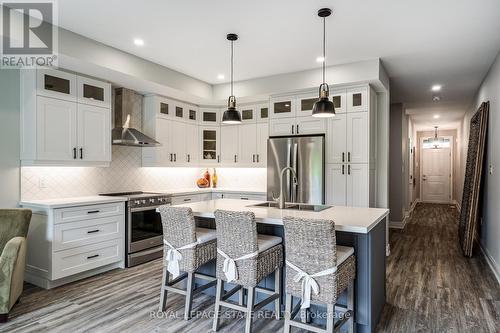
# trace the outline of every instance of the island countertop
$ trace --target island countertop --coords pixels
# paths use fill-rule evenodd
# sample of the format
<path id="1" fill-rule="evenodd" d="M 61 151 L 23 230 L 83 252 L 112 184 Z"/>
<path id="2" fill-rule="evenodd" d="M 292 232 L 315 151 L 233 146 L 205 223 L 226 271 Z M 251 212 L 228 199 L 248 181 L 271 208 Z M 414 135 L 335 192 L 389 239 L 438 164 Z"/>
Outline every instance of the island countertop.
<path id="1" fill-rule="evenodd" d="M 254 213 L 258 223 L 263 223 L 277 225 L 282 225 L 283 217 L 288 216 L 299 218 L 324 219 L 334 220 L 336 230 L 341 231 L 357 233 L 367 233 L 379 223 L 387 217 L 389 210 L 380 208 L 366 208 L 356 207 L 334 206 L 319 212 L 272 208 L 266 207 L 251 207 L 254 205 L 264 201 L 230 199 L 217 199 L 206 201 L 182 204 L 177 206 L 190 207 L 193 211 L 193 215 L 201 217 L 214 218 L 214 211 L 218 209 L 224 210 L 245 211 L 250 211 Z"/>

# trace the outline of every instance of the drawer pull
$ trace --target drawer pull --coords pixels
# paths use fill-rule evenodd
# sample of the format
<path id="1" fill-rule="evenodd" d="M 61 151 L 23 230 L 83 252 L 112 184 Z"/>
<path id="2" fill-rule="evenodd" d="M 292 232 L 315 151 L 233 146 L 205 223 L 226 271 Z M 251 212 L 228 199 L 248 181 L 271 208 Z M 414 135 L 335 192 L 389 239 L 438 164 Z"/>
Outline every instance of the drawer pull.
<path id="1" fill-rule="evenodd" d="M 87 259 L 91 259 L 99 257 L 99 254 L 94 254 L 96 255 L 88 256 Z"/>
<path id="2" fill-rule="evenodd" d="M 87 231 L 88 234 L 95 233 L 99 232 L 101 230 L 98 229 L 93 230 Z"/>
<path id="3" fill-rule="evenodd" d="M 187 198 L 182 200 L 185 202 L 190 201 L 192 200 L 189 198 Z"/>
<path id="4" fill-rule="evenodd" d="M 246 197 L 242 197 L 239 199 L 244 200 L 248 200 L 250 199 Z"/>
<path id="5" fill-rule="evenodd" d="M 90 211 L 86 212 L 89 214 L 93 214 L 98 213 L 101 211 L 99 210 L 92 210 L 94 211 Z"/>

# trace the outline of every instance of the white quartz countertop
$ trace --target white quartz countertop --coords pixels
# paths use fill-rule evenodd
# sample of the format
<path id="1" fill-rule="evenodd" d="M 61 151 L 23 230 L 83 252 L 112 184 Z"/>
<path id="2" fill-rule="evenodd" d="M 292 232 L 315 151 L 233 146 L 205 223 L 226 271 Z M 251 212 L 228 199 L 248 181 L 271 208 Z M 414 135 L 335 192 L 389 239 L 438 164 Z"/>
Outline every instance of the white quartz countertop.
<path id="1" fill-rule="evenodd" d="M 261 194 L 265 194 L 268 192 L 264 189 L 252 189 L 230 188 L 225 187 L 219 188 L 199 188 L 196 187 L 192 188 L 170 189 L 148 190 L 148 192 L 152 192 L 163 193 L 173 195 L 182 195 L 202 193 L 236 193 L 255 194 L 259 195 Z"/>
<path id="2" fill-rule="evenodd" d="M 34 200 L 26 200 L 19 203 L 22 206 L 26 206 L 44 208 L 48 209 L 80 206 L 106 203 L 127 201 L 127 197 L 109 196 L 83 196 L 81 197 L 59 198 L 54 199 Z"/>
<path id="3" fill-rule="evenodd" d="M 263 207 L 252 207 L 250 206 L 264 201 L 229 199 L 219 199 L 178 205 L 191 208 L 195 216 L 214 218 L 214 211 L 218 209 L 240 211 L 250 211 L 254 213 L 258 222 L 267 224 L 282 225 L 283 217 L 288 216 L 300 218 L 323 219 L 329 219 L 334 221 L 336 230 L 341 231 L 359 233 L 367 233 L 380 222 L 386 218 L 389 212 L 389 209 L 336 206 L 324 210 L 320 212 L 304 211 Z"/>

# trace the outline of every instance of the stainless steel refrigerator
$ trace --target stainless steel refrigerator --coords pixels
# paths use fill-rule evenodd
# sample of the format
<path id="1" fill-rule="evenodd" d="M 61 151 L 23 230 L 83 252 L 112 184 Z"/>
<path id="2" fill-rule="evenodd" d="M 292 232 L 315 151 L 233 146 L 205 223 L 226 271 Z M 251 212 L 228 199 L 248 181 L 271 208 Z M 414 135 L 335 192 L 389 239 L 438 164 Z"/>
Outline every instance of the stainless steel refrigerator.
<path id="1" fill-rule="evenodd" d="M 268 140 L 267 159 L 267 199 L 271 201 L 278 197 L 280 192 L 280 174 L 283 169 L 288 166 L 292 167 L 296 172 L 298 180 L 296 185 L 293 179 L 292 172 L 286 171 L 283 177 L 285 202 L 294 202 L 316 204 L 325 204 L 325 152 L 324 143 L 325 139 L 323 135 L 317 135 L 315 136 L 285 137 L 272 137 Z"/>

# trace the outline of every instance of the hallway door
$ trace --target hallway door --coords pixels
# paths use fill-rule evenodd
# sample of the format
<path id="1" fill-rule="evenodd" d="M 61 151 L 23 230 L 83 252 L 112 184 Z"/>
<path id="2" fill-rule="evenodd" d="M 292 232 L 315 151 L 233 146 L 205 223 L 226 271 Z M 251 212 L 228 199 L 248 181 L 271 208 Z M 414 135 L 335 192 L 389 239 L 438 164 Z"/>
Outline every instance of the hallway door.
<path id="1" fill-rule="evenodd" d="M 451 203 L 451 180 L 452 182 L 451 155 L 452 149 L 451 145 L 447 147 L 435 149 L 436 148 L 427 148 L 422 144 L 422 158 L 421 162 L 422 166 L 421 177 L 422 201 L 426 202 L 441 203 Z"/>

